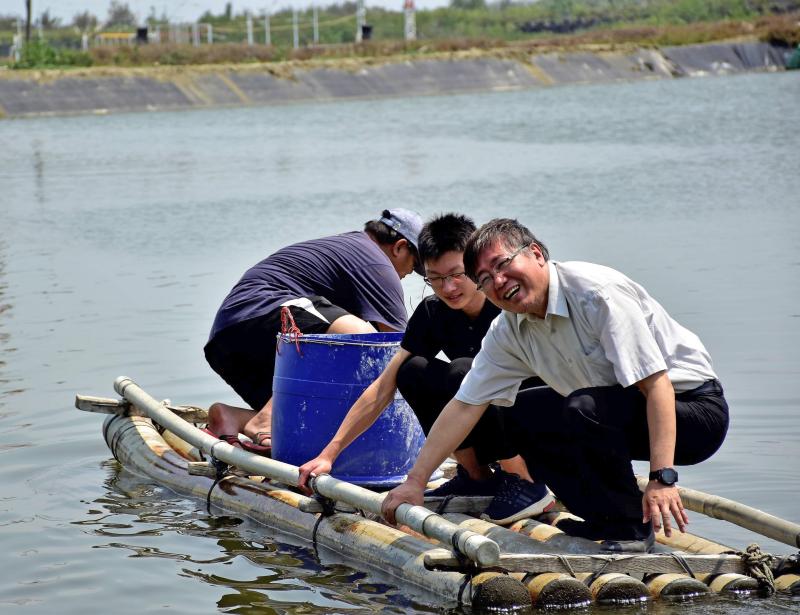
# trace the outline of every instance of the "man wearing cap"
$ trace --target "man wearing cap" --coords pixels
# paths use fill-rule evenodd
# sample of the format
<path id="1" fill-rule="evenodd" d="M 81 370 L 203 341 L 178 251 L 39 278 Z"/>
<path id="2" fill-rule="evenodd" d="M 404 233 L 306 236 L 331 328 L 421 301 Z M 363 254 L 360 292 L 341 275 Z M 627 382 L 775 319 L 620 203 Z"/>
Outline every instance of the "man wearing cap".
<path id="1" fill-rule="evenodd" d="M 379 219 L 367 222 L 363 230 L 301 242 L 282 248 L 248 270 L 225 298 L 217 313 L 204 352 L 209 365 L 248 403 L 249 409 L 216 402 L 209 409 L 208 431 L 235 444 L 239 442 L 236 434 L 242 433 L 253 440 L 245 445 L 255 452 L 268 453 L 270 438 L 272 383 L 275 360 L 276 337 L 281 329 L 281 311 L 286 307 L 300 331 L 309 334 L 339 334 L 405 330 L 407 317 L 400 280 L 413 271 L 423 274 L 416 245 L 423 222 L 415 212 L 398 208 L 384 211 Z"/>

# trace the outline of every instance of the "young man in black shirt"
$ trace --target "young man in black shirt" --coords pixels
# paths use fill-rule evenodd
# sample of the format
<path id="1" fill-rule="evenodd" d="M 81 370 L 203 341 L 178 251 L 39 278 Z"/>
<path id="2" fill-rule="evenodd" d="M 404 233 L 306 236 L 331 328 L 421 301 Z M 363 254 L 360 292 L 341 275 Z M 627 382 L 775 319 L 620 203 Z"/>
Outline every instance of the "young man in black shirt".
<path id="1" fill-rule="evenodd" d="M 374 422 L 392 400 L 398 388 L 417 416 L 426 435 L 441 411 L 458 389 L 481 345 L 481 341 L 493 320 L 500 312 L 464 273 L 463 251 L 469 237 L 475 229 L 474 222 L 465 216 L 447 214 L 434 219 L 423 227 L 418 245 L 426 273 L 425 281 L 436 293 L 421 302 L 410 319 L 399 350 L 380 375 L 353 405 L 335 435 L 318 456 L 300 467 L 299 486 L 305 490 L 310 477 L 329 472 L 339 454 Z M 494 499 L 484 514 L 485 518 L 504 524 L 539 514 L 551 506 L 554 500 L 544 484 L 533 483 L 525 464 L 504 433 L 502 409 L 491 407 L 453 454 L 458 464 L 456 476 L 438 488 L 427 492 L 428 496 L 467 495 L 493 495 Z M 493 473 L 489 464 L 498 460 L 502 470 Z M 435 358 L 442 351 L 450 361 Z"/>

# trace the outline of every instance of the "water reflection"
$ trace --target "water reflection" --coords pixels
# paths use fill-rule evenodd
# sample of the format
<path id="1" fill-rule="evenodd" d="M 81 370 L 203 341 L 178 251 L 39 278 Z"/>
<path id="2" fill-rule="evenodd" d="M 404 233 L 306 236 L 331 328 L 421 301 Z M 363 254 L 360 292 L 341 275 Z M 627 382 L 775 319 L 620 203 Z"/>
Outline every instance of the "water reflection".
<path id="1" fill-rule="evenodd" d="M 441 613 L 442 606 L 435 606 L 436 598 L 426 601 L 435 605 L 425 606 L 372 574 L 355 569 L 337 560 L 335 555 L 322 551 L 323 562 L 308 543 L 292 544 L 292 538 L 283 536 L 274 541 L 269 529 L 232 515 L 212 515 L 203 510 L 201 502 L 178 497 L 164 489 L 149 483 L 121 467 L 116 461 L 110 460 L 102 464 L 107 474 L 104 494 L 90 502 L 85 518 L 71 523 L 89 530 L 93 535 L 102 539 L 94 548 L 119 551 L 125 558 L 147 558 L 173 560 L 184 564 L 175 574 L 223 590 L 216 604 L 220 609 L 240 613 L 300 613 L 361 612 L 406 613 L 410 610 L 417 612 Z"/>

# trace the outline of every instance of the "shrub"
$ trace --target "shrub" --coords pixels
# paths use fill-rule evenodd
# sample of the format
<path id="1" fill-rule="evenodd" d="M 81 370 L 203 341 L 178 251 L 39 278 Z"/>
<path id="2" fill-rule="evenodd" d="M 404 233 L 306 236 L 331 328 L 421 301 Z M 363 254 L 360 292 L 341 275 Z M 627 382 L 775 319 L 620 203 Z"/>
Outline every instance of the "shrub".
<path id="1" fill-rule="evenodd" d="M 83 52 L 67 49 L 58 50 L 42 40 L 33 40 L 23 46 L 19 62 L 12 63 L 11 67 L 15 69 L 49 68 L 60 66 L 92 66 L 92 60 L 89 54 Z"/>

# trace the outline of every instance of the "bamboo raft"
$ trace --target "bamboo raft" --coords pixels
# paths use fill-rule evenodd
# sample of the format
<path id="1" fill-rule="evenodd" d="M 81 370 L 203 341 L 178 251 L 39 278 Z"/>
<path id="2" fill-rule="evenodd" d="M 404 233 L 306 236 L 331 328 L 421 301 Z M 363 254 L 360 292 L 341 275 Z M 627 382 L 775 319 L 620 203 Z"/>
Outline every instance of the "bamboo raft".
<path id="1" fill-rule="evenodd" d="M 657 553 L 636 555 L 601 555 L 598 543 L 568 536 L 549 523 L 555 519 L 525 519 L 505 528 L 475 517 L 488 504 L 489 498 L 455 498 L 445 503 L 430 497 L 423 506 L 400 505 L 396 513 L 398 528 L 386 525 L 379 516 L 383 495 L 324 475 L 314 479 L 315 498 L 306 497 L 291 488 L 299 478 L 297 467 L 246 452 L 201 431 L 195 424 L 206 422 L 205 409 L 157 401 L 128 378 L 119 377 L 113 385 L 121 400 L 78 395 L 75 402 L 78 409 L 108 415 L 103 426 L 104 437 L 115 458 L 126 468 L 180 494 L 202 498 L 212 505 L 329 549 L 361 566 L 365 565 L 397 579 L 399 584 L 441 596 L 444 600 L 483 609 L 513 609 L 530 606 L 563 608 L 597 603 L 634 603 L 661 597 L 687 598 L 712 593 L 734 592 L 747 596 L 781 591 L 800 595 L 800 554 L 779 558 L 758 552 L 736 553 L 730 548 L 690 534 L 657 535 Z M 800 525 L 722 498 L 681 487 L 685 508 L 719 519 L 723 519 L 795 547 L 800 547 Z"/>

